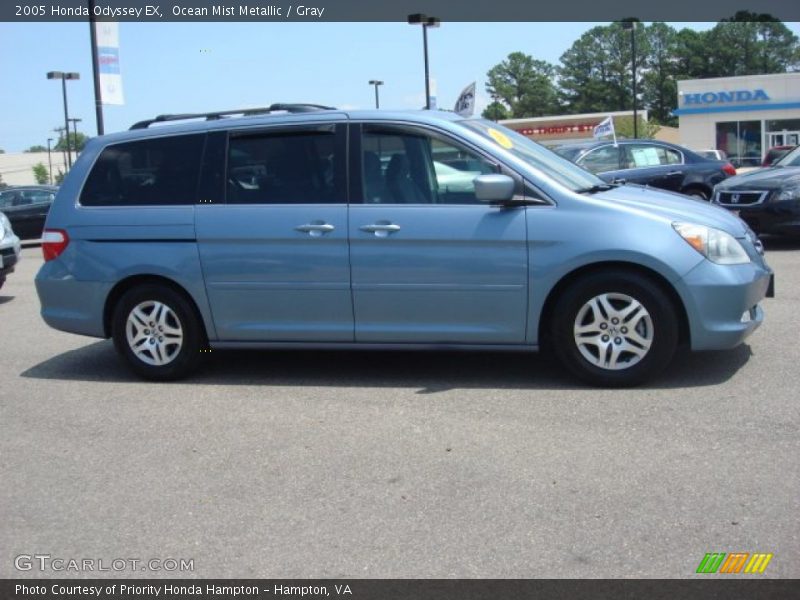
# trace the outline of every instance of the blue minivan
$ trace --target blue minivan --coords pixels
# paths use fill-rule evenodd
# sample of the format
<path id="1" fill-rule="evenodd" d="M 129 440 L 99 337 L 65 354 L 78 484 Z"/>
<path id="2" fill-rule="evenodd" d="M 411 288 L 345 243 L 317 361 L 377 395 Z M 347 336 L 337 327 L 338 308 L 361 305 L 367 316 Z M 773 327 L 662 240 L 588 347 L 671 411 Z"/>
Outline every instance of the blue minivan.
<path id="1" fill-rule="evenodd" d="M 764 319 L 759 302 L 772 291 L 772 274 L 757 238 L 737 216 L 707 203 L 641 186 L 609 184 L 532 141 L 494 122 L 442 112 L 344 111 L 309 105 L 278 105 L 268 109 L 160 117 L 135 124 L 130 131 L 91 139 L 62 185 L 48 217 L 42 243 L 45 262 L 35 279 L 45 322 L 59 330 L 114 340 L 116 348 L 138 375 L 152 380 L 171 380 L 191 373 L 208 349 L 256 348 L 552 350 L 570 371 L 594 385 L 621 386 L 641 383 L 665 367 L 678 349 L 729 349 L 741 343 Z"/>

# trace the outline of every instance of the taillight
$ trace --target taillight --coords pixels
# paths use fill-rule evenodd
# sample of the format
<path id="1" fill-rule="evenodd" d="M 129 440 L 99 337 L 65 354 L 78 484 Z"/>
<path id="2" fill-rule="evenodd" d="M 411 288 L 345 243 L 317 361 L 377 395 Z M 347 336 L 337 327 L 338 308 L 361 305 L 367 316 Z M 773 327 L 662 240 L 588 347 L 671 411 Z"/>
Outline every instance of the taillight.
<path id="1" fill-rule="evenodd" d="M 725 163 L 727 164 L 723 165 L 722 170 L 727 174 L 731 176 L 735 176 L 737 173 L 735 167 L 730 163 Z"/>
<path id="2" fill-rule="evenodd" d="M 69 236 L 65 230 L 55 229 L 45 229 L 41 239 L 41 245 L 44 258 L 45 261 L 50 261 L 60 256 L 69 244 Z"/>

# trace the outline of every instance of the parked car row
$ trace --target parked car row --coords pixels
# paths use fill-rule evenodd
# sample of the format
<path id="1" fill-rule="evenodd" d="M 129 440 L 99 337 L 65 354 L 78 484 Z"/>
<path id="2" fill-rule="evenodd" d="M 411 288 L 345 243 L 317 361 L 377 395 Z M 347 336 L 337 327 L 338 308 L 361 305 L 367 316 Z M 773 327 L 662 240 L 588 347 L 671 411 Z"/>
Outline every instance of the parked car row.
<path id="1" fill-rule="evenodd" d="M 660 141 L 627 139 L 616 142 L 595 142 L 567 145 L 555 148 L 556 152 L 611 183 L 632 183 L 656 187 L 710 201 L 732 211 L 743 219 L 754 232 L 766 234 L 800 235 L 800 147 L 791 146 L 773 148 L 768 153 L 764 163 L 770 167 L 757 169 L 738 175 L 730 162 L 715 159 L 725 154 L 720 151 L 702 151 L 708 158 L 679 146 Z"/>
<path id="2" fill-rule="evenodd" d="M 724 181 L 716 186 L 712 201 L 737 213 L 756 233 L 790 235 L 800 235 L 800 145 L 769 167 L 748 172 Z"/>
<path id="3" fill-rule="evenodd" d="M 736 174 L 735 168 L 728 161 L 707 159 L 683 147 L 665 142 L 650 140 L 626 139 L 615 142 L 605 141 L 566 145 L 555 148 L 557 153 L 597 175 L 605 181 L 611 183 L 632 183 L 650 186 L 707 200 L 711 198 L 715 186 L 726 178 Z"/>

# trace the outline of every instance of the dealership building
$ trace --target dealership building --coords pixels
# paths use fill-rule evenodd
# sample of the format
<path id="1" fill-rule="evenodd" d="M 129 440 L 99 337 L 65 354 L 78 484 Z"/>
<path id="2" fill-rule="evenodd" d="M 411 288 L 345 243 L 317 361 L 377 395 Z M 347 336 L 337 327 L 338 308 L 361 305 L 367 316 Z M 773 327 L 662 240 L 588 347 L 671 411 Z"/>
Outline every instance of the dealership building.
<path id="1" fill-rule="evenodd" d="M 694 149 L 719 149 L 725 151 L 731 159 L 743 166 L 758 166 L 767 150 L 775 146 L 800 144 L 800 73 L 781 73 L 783 74 L 760 75 L 678 81 L 678 108 L 672 112 L 679 117 L 679 131 L 680 143 Z"/>

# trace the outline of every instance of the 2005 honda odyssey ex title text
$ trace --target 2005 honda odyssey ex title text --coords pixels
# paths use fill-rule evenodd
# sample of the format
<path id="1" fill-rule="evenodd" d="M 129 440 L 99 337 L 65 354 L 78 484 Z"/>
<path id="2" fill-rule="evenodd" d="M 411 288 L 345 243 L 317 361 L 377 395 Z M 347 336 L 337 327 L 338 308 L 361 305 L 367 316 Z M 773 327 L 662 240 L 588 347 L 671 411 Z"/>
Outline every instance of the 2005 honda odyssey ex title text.
<path id="1" fill-rule="evenodd" d="M 757 238 L 737 216 L 707 203 L 639 186 L 614 186 L 516 133 L 494 123 L 443 112 L 342 111 L 313 105 L 274 105 L 268 109 L 160 117 L 134 125 L 131 131 L 91 139 L 61 187 L 48 217 L 42 245 L 46 261 L 35 279 L 45 321 L 57 330 L 110 338 L 138 375 L 155 380 L 175 379 L 192 371 L 206 348 L 520 349 L 551 348 L 573 373 L 593 384 L 617 386 L 641 383 L 667 365 L 678 347 L 699 350 L 734 348 L 763 321 L 759 302 L 771 292 L 772 276 Z"/>

